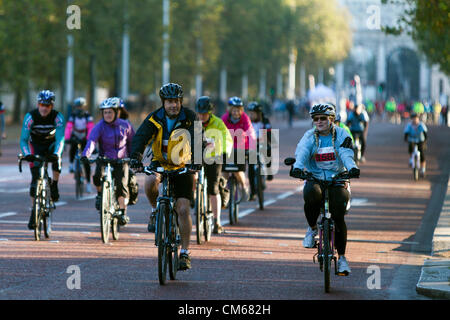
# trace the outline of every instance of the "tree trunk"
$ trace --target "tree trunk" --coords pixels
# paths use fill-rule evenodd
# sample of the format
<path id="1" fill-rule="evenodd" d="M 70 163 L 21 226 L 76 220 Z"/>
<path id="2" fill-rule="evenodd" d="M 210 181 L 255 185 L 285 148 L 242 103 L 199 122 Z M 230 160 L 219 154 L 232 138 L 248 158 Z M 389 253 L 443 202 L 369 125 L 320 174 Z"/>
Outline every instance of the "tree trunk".
<path id="1" fill-rule="evenodd" d="M 89 108 L 90 113 L 93 115 L 95 114 L 96 106 L 96 69 L 95 67 L 96 63 L 96 59 L 95 55 L 91 55 L 89 61 L 89 73 L 90 77 L 89 84 L 89 98 L 88 102 Z"/>
<path id="2" fill-rule="evenodd" d="M 20 89 L 16 89 L 14 97 L 14 102 L 13 119 L 13 123 L 19 124 L 21 121 L 21 113 L 22 95 L 22 90 Z"/>

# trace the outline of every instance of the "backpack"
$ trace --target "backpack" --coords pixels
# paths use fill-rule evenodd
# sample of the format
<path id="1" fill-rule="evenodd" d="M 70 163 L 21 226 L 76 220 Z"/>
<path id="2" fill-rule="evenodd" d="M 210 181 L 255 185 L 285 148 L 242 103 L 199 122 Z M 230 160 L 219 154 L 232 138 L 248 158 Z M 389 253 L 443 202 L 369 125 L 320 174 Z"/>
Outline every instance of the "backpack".
<path id="1" fill-rule="evenodd" d="M 128 205 L 135 205 L 138 201 L 138 197 L 139 187 L 135 173 L 131 170 L 129 170 L 129 180 L 128 184 L 129 194 L 129 198 Z"/>
<path id="2" fill-rule="evenodd" d="M 227 181 L 222 175 L 219 179 L 219 190 L 221 198 L 221 204 L 223 209 L 227 208 L 229 202 L 230 196 L 230 191 L 227 187 Z"/>

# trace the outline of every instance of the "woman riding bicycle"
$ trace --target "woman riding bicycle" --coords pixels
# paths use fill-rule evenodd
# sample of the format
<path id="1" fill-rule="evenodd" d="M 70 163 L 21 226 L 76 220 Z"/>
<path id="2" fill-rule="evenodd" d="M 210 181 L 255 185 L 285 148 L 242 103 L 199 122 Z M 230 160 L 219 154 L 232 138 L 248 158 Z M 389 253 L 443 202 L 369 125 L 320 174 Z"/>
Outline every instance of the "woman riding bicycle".
<path id="1" fill-rule="evenodd" d="M 70 144 L 69 159 L 69 171 L 74 172 L 73 164 L 76 152 L 77 152 L 78 144 L 81 143 L 81 148 L 84 149 L 86 145 L 88 137 L 94 125 L 93 117 L 86 111 L 84 109 L 87 105 L 85 98 L 79 97 L 74 102 L 74 107 L 75 109 L 69 117 L 65 129 L 65 141 Z M 84 164 L 86 183 L 86 190 L 89 194 L 92 192 L 90 182 L 91 171 L 89 162 Z"/>
<path id="2" fill-rule="evenodd" d="M 312 174 L 315 178 L 323 180 L 331 180 L 333 176 L 347 169 L 351 177 L 359 177 L 359 170 L 356 165 L 353 158 L 354 153 L 352 139 L 345 130 L 333 124 L 336 115 L 335 106 L 329 102 L 325 104 L 317 104 L 312 107 L 310 112 L 315 128 L 308 130 L 299 142 L 295 151 L 296 161 L 290 175 L 296 178 L 306 179 L 308 173 Z M 339 256 L 338 265 L 338 273 L 347 275 L 351 270 L 345 257 L 347 237 L 347 230 L 344 217 L 350 196 L 347 181 L 339 181 L 329 189 L 330 209 L 336 228 L 336 248 Z M 304 210 L 309 226 L 302 245 L 306 248 L 313 248 L 315 244 L 314 238 L 317 234 L 317 220 L 319 216 L 323 200 L 323 191 L 318 183 L 307 180 L 303 188 Z"/>
<path id="3" fill-rule="evenodd" d="M 130 155 L 131 149 L 131 143 L 135 133 L 131 125 L 126 121 L 118 118 L 118 110 L 120 106 L 120 99 L 116 98 L 108 98 L 101 103 L 100 108 L 103 119 L 98 122 L 92 130 L 88 138 L 88 141 L 84 150 L 82 160 L 84 161 L 91 156 L 95 148 L 95 144 L 98 143 L 99 156 L 111 159 L 121 159 L 126 158 Z M 129 196 L 128 183 L 129 167 L 127 163 L 119 163 L 113 165 L 113 175 L 116 185 L 116 195 L 119 205 L 120 216 L 119 220 L 120 224 L 124 225 L 130 221 L 126 213 L 127 206 L 125 199 Z M 93 178 L 94 185 L 97 187 L 96 208 L 100 210 L 102 196 L 101 193 L 101 179 L 103 175 L 104 166 L 98 163 Z"/>
<path id="4" fill-rule="evenodd" d="M 233 173 L 242 189 L 242 198 L 246 202 L 249 198 L 249 185 L 245 178 L 246 162 L 246 158 L 242 159 L 243 151 L 247 152 L 252 151 L 256 151 L 256 135 L 250 119 L 244 111 L 244 105 L 242 101 L 239 97 L 231 97 L 228 102 L 229 110 L 222 117 L 222 119 L 228 129 L 229 129 L 234 141 L 234 150 L 232 154 L 233 159 L 227 159 L 226 164 L 233 163 L 239 167 L 239 171 Z"/>
<path id="5" fill-rule="evenodd" d="M 204 156 L 205 160 L 204 161 L 205 174 L 207 179 L 207 191 L 211 204 L 211 208 L 215 219 L 213 233 L 218 234 L 223 232 L 220 219 L 221 213 L 221 199 L 219 191 L 219 181 L 221 176 L 223 157 L 223 155 L 230 154 L 233 143 L 231 136 L 223 121 L 212 113 L 213 106 L 208 96 L 203 96 L 198 99 L 196 106 L 196 111 L 200 120 L 202 121 L 202 126 L 204 131 L 204 135 L 208 142 Z"/>

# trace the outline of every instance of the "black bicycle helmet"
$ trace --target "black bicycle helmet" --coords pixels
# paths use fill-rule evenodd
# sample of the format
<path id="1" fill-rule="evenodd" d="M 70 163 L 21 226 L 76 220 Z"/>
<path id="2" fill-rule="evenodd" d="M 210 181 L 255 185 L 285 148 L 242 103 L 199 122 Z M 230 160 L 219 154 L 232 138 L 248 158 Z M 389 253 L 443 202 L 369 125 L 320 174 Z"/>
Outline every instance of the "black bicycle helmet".
<path id="1" fill-rule="evenodd" d="M 170 83 L 163 85 L 160 89 L 159 94 L 162 101 L 166 99 L 172 99 L 183 98 L 183 91 L 181 86 L 175 83 Z"/>
<path id="2" fill-rule="evenodd" d="M 212 110 L 212 105 L 210 99 L 210 97 L 206 96 L 201 96 L 197 101 L 195 109 L 197 113 L 207 113 Z"/>
<path id="3" fill-rule="evenodd" d="M 316 115 L 325 115 L 335 117 L 336 115 L 336 110 L 335 106 L 331 103 L 324 103 L 322 104 L 316 104 L 311 107 L 310 112 L 310 116 L 313 117 Z"/>
<path id="4" fill-rule="evenodd" d="M 257 102 L 255 101 L 253 101 L 249 103 L 247 108 L 248 108 L 249 111 L 262 112 L 263 110 L 262 111 L 262 106 Z"/>

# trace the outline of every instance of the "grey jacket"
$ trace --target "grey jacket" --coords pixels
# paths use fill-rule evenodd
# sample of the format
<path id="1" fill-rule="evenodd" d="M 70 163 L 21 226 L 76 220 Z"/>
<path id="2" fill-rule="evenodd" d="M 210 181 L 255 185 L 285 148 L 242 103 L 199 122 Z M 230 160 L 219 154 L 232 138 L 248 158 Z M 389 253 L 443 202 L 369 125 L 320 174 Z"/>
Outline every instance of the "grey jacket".
<path id="1" fill-rule="evenodd" d="M 352 168 L 357 168 L 354 159 L 353 145 L 352 140 L 347 131 L 339 127 L 333 125 L 335 133 L 334 149 L 331 133 L 327 136 L 316 135 L 314 128 L 307 131 L 298 143 L 295 154 L 296 160 L 294 167 L 311 172 L 315 178 L 325 180 L 331 180 L 333 176 L 347 169 L 348 171 Z"/>

